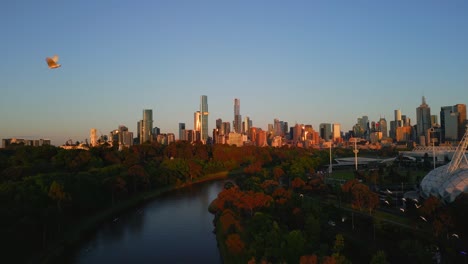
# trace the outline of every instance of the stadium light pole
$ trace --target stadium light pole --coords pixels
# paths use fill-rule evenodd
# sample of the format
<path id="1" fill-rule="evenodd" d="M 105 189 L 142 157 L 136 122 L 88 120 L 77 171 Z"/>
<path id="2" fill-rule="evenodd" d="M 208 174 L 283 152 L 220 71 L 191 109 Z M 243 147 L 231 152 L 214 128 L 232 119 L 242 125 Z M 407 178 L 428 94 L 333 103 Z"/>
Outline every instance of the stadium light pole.
<path id="1" fill-rule="evenodd" d="M 329 176 L 332 172 L 332 141 L 330 141 L 329 155 L 330 157 L 329 174 Z"/>
<path id="2" fill-rule="evenodd" d="M 435 152 L 435 139 L 433 138 L 434 132 L 434 128 L 432 128 L 430 129 L 431 139 L 432 144 L 433 158 L 433 165 L 435 171 L 436 168 Z"/>
<path id="3" fill-rule="evenodd" d="M 356 172 L 358 170 L 357 155 L 359 151 L 357 148 L 357 143 L 355 142 L 357 142 L 356 138 L 352 138 L 354 139 L 354 149 L 353 151 L 355 155 L 355 168 Z"/>

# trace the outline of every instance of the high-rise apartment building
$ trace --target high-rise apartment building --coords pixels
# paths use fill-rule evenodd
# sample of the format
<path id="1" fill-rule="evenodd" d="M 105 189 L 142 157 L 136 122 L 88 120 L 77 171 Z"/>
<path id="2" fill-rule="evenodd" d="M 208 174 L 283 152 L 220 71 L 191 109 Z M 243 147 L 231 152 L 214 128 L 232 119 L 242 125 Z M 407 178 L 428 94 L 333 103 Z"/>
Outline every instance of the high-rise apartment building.
<path id="1" fill-rule="evenodd" d="M 153 118 L 153 117 L 151 109 L 144 109 L 143 112 L 143 120 L 141 120 L 140 125 L 140 143 L 143 143 L 148 141 L 152 141 Z"/>
<path id="2" fill-rule="evenodd" d="M 200 103 L 201 125 L 201 139 L 203 143 L 206 143 L 208 139 L 208 114 L 209 116 L 208 107 L 208 100 L 206 95 L 202 95 L 200 99 Z"/>
<path id="3" fill-rule="evenodd" d="M 234 101 L 234 119 L 233 124 L 234 132 L 239 133 L 243 132 L 242 131 L 242 121 L 240 113 L 240 99 L 235 98 Z"/>
<path id="4" fill-rule="evenodd" d="M 424 137 L 424 142 L 427 137 L 426 132 L 432 127 L 431 120 L 431 115 L 430 108 L 426 102 L 424 95 L 422 98 L 422 104 L 416 109 L 417 123 L 417 136 L 416 140 L 421 144 L 422 144 L 421 139 L 421 137 Z"/>

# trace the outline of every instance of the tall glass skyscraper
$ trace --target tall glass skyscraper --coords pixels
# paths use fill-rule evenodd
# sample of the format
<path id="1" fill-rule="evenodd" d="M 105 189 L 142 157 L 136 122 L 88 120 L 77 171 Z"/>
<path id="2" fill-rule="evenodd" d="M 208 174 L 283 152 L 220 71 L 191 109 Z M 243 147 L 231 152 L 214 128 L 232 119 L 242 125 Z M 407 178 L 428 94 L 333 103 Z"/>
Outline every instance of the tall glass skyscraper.
<path id="1" fill-rule="evenodd" d="M 206 143 L 208 138 L 208 114 L 209 116 L 208 107 L 208 102 L 207 97 L 206 95 L 202 95 L 200 99 L 200 104 L 201 124 L 201 138 L 204 143 Z"/>
<path id="2" fill-rule="evenodd" d="M 240 100 L 236 98 L 234 100 L 234 118 L 233 127 L 235 132 L 237 133 L 241 133 L 242 128 L 241 127 L 242 122 L 240 112 Z"/>
<path id="3" fill-rule="evenodd" d="M 432 127 L 431 120 L 431 115 L 430 108 L 426 103 L 425 97 L 423 95 L 422 100 L 422 104 L 416 109 L 417 123 L 417 140 L 421 145 L 420 138 L 421 136 L 425 136 L 426 139 L 427 137 L 427 133 L 428 129 Z"/>
<path id="4" fill-rule="evenodd" d="M 140 139 L 140 143 L 142 143 L 153 140 L 152 139 L 153 117 L 152 116 L 152 109 L 144 109 L 143 112 L 143 120 L 141 121 L 141 125 L 140 130 L 141 128 L 141 135 L 140 133 L 141 138 Z"/>

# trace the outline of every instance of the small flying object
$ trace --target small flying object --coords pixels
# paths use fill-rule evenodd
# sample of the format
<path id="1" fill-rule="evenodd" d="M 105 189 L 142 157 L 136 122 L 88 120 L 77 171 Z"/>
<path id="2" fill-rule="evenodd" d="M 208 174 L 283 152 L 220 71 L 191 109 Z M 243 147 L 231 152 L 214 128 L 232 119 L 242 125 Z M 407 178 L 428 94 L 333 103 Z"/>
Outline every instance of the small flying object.
<path id="1" fill-rule="evenodd" d="M 459 236 L 455 233 L 454 233 L 450 236 L 456 237 L 454 238 L 459 238 Z"/>
<path id="2" fill-rule="evenodd" d="M 400 208 L 400 211 L 405 212 L 405 209 L 404 208 Z"/>
<path id="3" fill-rule="evenodd" d="M 403 201 L 406 202 L 406 198 L 402 198 Z"/>
<path id="4" fill-rule="evenodd" d="M 386 192 L 390 194 L 392 194 L 392 192 L 388 189 L 386 189 Z"/>
<path id="5" fill-rule="evenodd" d="M 424 221 L 427 222 L 426 218 L 422 216 L 419 217 Z"/>
<path id="6" fill-rule="evenodd" d="M 414 204 L 415 207 L 419 209 L 422 205 Z"/>
<path id="7" fill-rule="evenodd" d="M 49 68 L 52 69 L 58 68 L 62 65 L 57 63 L 59 58 L 58 55 L 54 55 L 53 57 L 47 57 L 46 60 L 47 63 Z"/>
<path id="8" fill-rule="evenodd" d="M 390 205 L 390 204 L 387 200 L 383 201 L 388 205 Z"/>

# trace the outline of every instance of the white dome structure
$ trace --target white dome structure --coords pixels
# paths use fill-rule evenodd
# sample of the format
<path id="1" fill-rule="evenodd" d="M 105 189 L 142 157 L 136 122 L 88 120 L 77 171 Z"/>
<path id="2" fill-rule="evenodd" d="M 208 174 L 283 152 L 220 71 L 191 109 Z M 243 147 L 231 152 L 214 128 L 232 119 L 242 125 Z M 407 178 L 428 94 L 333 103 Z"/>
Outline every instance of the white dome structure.
<path id="1" fill-rule="evenodd" d="M 447 203 L 453 202 L 458 196 L 464 192 L 468 194 L 468 164 L 464 163 L 452 174 L 448 173 L 448 169 L 450 164 L 445 165 L 437 168 L 428 173 L 423 179 L 421 183 L 421 190 L 420 194 L 427 199 L 430 196 L 434 196 L 442 200 Z"/>
<path id="2" fill-rule="evenodd" d="M 421 195 L 426 198 L 432 195 L 447 203 L 452 203 L 461 193 L 468 193 L 468 160 L 465 154 L 468 144 L 468 130 L 467 130 L 454 155 L 451 162 L 448 164 L 434 169 L 425 176 L 421 182 Z"/>

